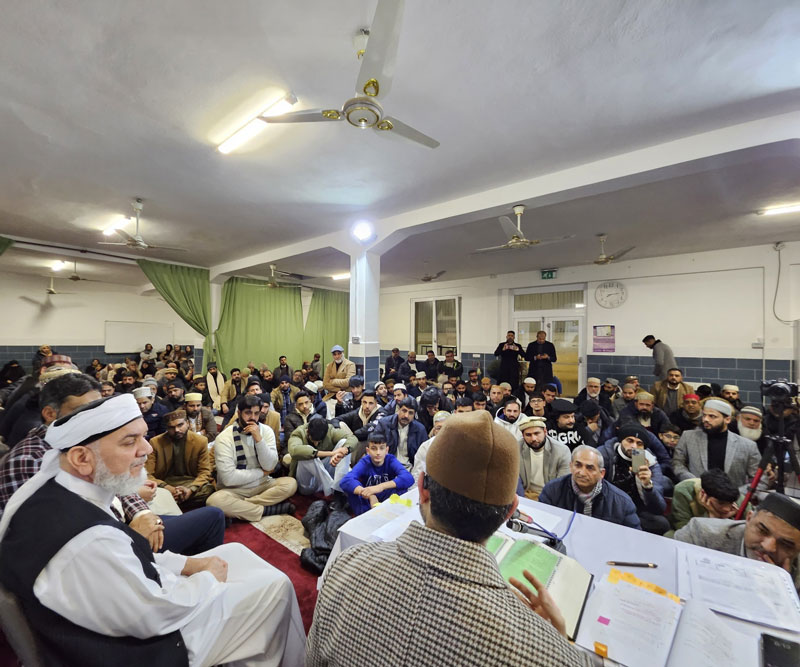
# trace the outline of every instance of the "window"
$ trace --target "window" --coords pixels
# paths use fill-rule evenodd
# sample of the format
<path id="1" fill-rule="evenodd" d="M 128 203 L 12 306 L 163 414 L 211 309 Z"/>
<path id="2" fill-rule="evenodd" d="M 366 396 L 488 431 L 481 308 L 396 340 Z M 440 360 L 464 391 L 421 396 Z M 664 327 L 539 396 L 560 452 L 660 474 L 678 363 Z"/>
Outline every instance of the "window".
<path id="1" fill-rule="evenodd" d="M 534 293 L 514 294 L 514 311 L 527 311 L 558 310 L 568 308 L 575 308 L 577 304 L 584 304 L 584 294 L 583 290 L 571 290 L 567 291 L 539 292 Z"/>
<path id="2" fill-rule="evenodd" d="M 423 355 L 429 350 L 433 350 L 437 356 L 443 356 L 446 350 L 453 349 L 457 356 L 460 332 L 459 322 L 460 316 L 460 297 L 423 300 L 414 300 L 414 348 L 417 354 Z"/>

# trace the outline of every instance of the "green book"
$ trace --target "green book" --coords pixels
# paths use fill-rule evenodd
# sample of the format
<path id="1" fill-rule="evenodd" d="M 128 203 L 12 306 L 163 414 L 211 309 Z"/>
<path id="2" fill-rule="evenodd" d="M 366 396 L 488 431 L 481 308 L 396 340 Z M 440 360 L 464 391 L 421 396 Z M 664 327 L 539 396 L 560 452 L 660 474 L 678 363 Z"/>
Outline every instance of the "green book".
<path id="1" fill-rule="evenodd" d="M 578 561 L 562 554 L 541 543 L 523 539 L 514 539 L 506 535 L 497 533 L 488 539 L 486 547 L 495 556 L 502 576 L 507 582 L 513 577 L 532 588 L 523 575 L 523 570 L 527 570 L 543 583 L 555 600 L 564 618 L 568 637 L 574 641 L 588 596 L 591 589 L 593 577 Z"/>

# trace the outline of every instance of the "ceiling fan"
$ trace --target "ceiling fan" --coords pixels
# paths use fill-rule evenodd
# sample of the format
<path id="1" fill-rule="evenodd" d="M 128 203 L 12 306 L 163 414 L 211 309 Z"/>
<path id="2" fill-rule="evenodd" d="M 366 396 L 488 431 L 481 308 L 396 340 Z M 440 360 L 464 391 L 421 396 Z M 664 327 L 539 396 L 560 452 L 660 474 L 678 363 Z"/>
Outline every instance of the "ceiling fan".
<path id="1" fill-rule="evenodd" d="M 101 245 L 124 246 L 143 251 L 151 249 L 178 251 L 187 252 L 185 248 L 174 247 L 153 245 L 146 243 L 140 234 L 139 228 L 140 226 L 140 216 L 143 209 L 143 200 L 137 197 L 132 203 L 136 219 L 136 225 L 135 234 L 131 235 L 127 232 L 121 229 L 114 229 L 116 233 L 126 240 L 123 242 L 97 242 Z"/>
<path id="2" fill-rule="evenodd" d="M 635 248 L 635 246 L 631 246 L 609 255 L 605 255 L 605 243 L 607 239 L 607 235 L 604 232 L 597 235 L 600 241 L 601 249 L 599 256 L 594 261 L 595 264 L 600 265 L 606 265 L 620 258 Z"/>
<path id="3" fill-rule="evenodd" d="M 352 125 L 361 129 L 373 128 L 378 131 L 388 131 L 431 148 L 439 147 L 439 142 L 393 117 L 384 114 L 383 106 L 378 102 L 388 94 L 395 68 L 395 61 L 404 5 L 404 0 L 379 0 L 370 30 L 362 29 L 353 41 L 359 46 L 358 55 L 362 62 L 356 84 L 356 95 L 345 102 L 341 108 L 306 110 L 279 115 L 260 117 L 268 123 L 297 123 L 347 120 Z"/>
<path id="4" fill-rule="evenodd" d="M 54 285 L 54 276 L 51 276 L 49 286 L 46 290 L 46 295 L 50 295 L 76 294 L 73 292 L 66 292 L 56 291 Z"/>
<path id="5" fill-rule="evenodd" d="M 523 205 L 514 205 L 513 210 L 517 218 L 516 225 L 511 219 L 506 216 L 499 217 L 499 221 L 509 240 L 502 245 L 478 249 L 470 254 L 475 254 L 510 249 L 521 249 L 564 241 L 575 237 L 573 235 L 569 235 L 548 239 L 541 240 L 537 239 L 526 239 L 521 229 L 521 217 L 526 207 Z"/>
<path id="6" fill-rule="evenodd" d="M 285 286 L 282 284 L 277 282 L 276 277 L 277 268 L 275 264 L 269 264 L 271 275 L 266 279 L 265 284 L 256 287 L 261 290 L 267 289 L 282 288 Z M 282 274 L 285 272 L 277 272 Z"/>
<path id="7" fill-rule="evenodd" d="M 77 262 L 78 261 L 74 260 L 74 270 L 72 274 L 67 278 L 71 281 L 75 282 L 79 281 L 90 282 L 104 282 L 98 280 L 88 279 L 81 277 L 78 273 L 77 266 Z"/>
<path id="8" fill-rule="evenodd" d="M 433 274 L 429 274 L 427 273 L 419 279 L 423 282 L 430 282 L 436 280 L 447 272 L 443 270 Z"/>

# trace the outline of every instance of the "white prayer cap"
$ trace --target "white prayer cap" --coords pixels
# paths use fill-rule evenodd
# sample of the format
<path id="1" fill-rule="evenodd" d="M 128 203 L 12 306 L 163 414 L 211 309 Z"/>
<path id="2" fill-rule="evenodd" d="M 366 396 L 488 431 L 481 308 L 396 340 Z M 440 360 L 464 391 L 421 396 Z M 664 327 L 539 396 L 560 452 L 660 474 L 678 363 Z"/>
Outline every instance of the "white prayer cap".
<path id="1" fill-rule="evenodd" d="M 735 385 L 729 384 L 727 384 L 722 387 L 721 391 L 739 392 L 739 387 Z"/>
<path id="2" fill-rule="evenodd" d="M 48 428 L 43 440 L 54 449 L 64 451 L 78 445 L 84 445 L 99 439 L 115 431 L 134 420 L 143 417 L 134 397 L 130 394 L 121 394 L 93 401 L 80 407 L 70 414 L 53 422 Z"/>
<path id="3" fill-rule="evenodd" d="M 304 386 L 305 390 L 311 393 L 312 394 L 316 394 L 319 390 L 318 386 L 316 382 L 308 381 Z"/>
<path id="4" fill-rule="evenodd" d="M 395 391 L 399 389 L 404 391 L 404 392 L 408 393 L 406 386 L 402 383 L 396 383 L 394 386 L 393 391 Z"/>
<path id="5" fill-rule="evenodd" d="M 413 376 L 418 379 L 419 379 L 423 377 L 427 377 L 426 373 L 423 371 L 419 371 Z"/>
<path id="6" fill-rule="evenodd" d="M 152 398 L 153 395 L 149 387 L 144 386 L 134 389 L 132 393 L 135 399 L 148 398 Z"/>
<path id="7" fill-rule="evenodd" d="M 324 385 L 323 381 L 321 380 L 317 380 L 313 382 L 315 383 L 318 389 L 322 389 Z"/>
<path id="8" fill-rule="evenodd" d="M 531 384 L 536 385 L 536 381 L 534 378 L 530 377 L 526 377 L 523 381 L 523 385 L 526 384 Z"/>
<path id="9" fill-rule="evenodd" d="M 732 406 L 727 401 L 718 399 L 709 399 L 704 403 L 703 408 L 706 409 L 711 409 L 721 413 L 722 414 L 727 416 L 731 416 L 732 412 Z"/>

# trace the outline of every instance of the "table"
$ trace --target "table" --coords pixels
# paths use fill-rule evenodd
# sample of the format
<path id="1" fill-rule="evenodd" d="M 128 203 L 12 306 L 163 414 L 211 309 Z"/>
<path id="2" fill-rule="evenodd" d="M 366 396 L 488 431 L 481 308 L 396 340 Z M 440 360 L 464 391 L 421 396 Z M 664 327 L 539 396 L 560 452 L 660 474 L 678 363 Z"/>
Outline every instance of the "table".
<path id="1" fill-rule="evenodd" d="M 685 564 L 686 555 L 708 554 L 711 550 L 581 515 L 576 514 L 571 528 L 564 541 L 569 556 L 576 559 L 598 580 L 612 570 L 606 561 L 651 562 L 659 564 L 657 568 L 633 568 L 629 570 L 642 579 L 652 582 L 685 598 L 687 575 Z M 394 515 L 388 500 L 371 510 L 350 520 L 342 526 L 323 573 L 317 582 L 320 589 L 330 567 L 340 553 L 354 545 L 379 540 L 374 536 L 375 531 L 392 519 Z M 753 638 L 753 653 L 742 664 L 759 665 L 758 638 L 763 631 L 800 642 L 800 634 L 771 628 L 726 616 L 719 617 L 738 632 Z M 535 521 L 557 523 L 554 532 L 562 536 L 572 517 L 571 512 L 520 497 L 519 509 L 532 516 Z M 734 562 L 740 566 L 759 567 L 760 563 L 736 556 L 713 551 L 714 556 L 725 562 Z M 418 490 L 415 485 L 402 498 L 418 507 Z"/>

